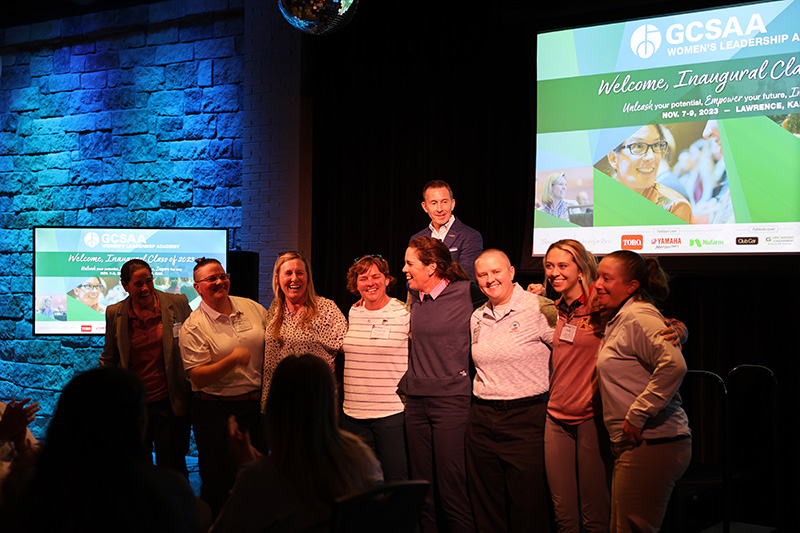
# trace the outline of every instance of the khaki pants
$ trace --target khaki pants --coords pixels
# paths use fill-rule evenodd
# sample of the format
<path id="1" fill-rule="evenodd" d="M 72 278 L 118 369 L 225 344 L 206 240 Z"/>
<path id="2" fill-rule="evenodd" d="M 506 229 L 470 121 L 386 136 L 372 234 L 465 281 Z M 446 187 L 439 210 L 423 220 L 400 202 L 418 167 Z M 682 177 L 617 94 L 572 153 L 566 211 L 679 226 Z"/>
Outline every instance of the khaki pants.
<path id="1" fill-rule="evenodd" d="M 657 533 L 663 520 L 672 490 L 689 465 L 692 452 L 691 438 L 656 444 L 643 443 L 636 447 L 627 446 L 623 443 L 615 443 L 612 448 L 616 456 L 612 481 L 611 526 L 610 531 L 614 533 Z M 631 520 L 638 528 L 633 530 Z"/>
<path id="2" fill-rule="evenodd" d="M 548 415 L 545 430 L 545 460 L 548 483 L 553 501 L 555 514 L 559 533 L 580 533 L 582 524 L 586 533 L 605 533 L 609 531 L 610 498 L 609 489 L 609 477 L 611 466 L 609 439 L 602 420 L 598 417 L 573 425 L 563 424 Z"/>

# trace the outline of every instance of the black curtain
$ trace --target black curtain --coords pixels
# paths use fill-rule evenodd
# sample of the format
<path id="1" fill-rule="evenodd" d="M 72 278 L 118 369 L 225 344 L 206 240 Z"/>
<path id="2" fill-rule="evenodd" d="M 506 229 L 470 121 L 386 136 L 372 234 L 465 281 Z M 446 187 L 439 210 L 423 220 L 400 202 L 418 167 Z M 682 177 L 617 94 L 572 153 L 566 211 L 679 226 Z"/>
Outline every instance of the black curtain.
<path id="1" fill-rule="evenodd" d="M 328 37 L 307 37 L 304 43 L 304 97 L 313 107 L 313 268 L 318 294 L 334 299 L 345 313 L 357 298 L 345 290 L 345 274 L 355 258 L 365 254 L 380 254 L 389 261 L 393 274 L 401 279 L 393 295 L 404 298 L 403 256 L 410 236 L 430 222 L 420 206 L 422 185 L 432 179 L 444 179 L 453 186 L 458 218 L 482 233 L 486 247 L 502 248 L 518 267 L 523 253 L 531 170 L 533 44 L 537 22 L 531 20 L 531 9 L 519 11 L 502 3 L 487 2 L 480 11 L 450 2 L 407 4 L 363 0 L 350 26 Z M 778 418 L 790 422 L 776 429 L 780 442 L 792 443 L 795 413 L 800 405 L 795 392 L 800 386 L 800 350 L 795 332 L 800 318 L 796 303 L 800 297 L 798 256 L 666 258 L 663 264 L 672 275 L 672 294 L 664 305 L 665 314 L 685 321 L 691 334 L 684 351 L 689 368 L 713 371 L 724 378 L 731 369 L 743 363 L 760 364 L 773 369 L 781 385 Z M 763 494 L 771 490 L 785 525 L 790 523 L 790 508 L 800 495 L 790 473 L 797 473 L 798 462 L 787 445 L 777 455 L 782 476 L 779 487 L 754 485 Z M 764 431 L 763 450 L 755 451 L 768 458 L 773 456 L 769 416 L 759 399 L 770 392 L 753 389 L 754 406 L 748 416 L 755 431 Z M 590 9 L 570 13 L 567 4 L 556 9 L 573 24 L 587 24 L 620 15 L 621 11 L 598 14 L 595 2 Z M 767 523 L 777 521 L 775 508 L 753 510 Z M 745 509 L 753 495 L 735 495 L 734 509 Z M 541 281 L 541 273 L 517 275 L 519 282 Z M 713 418 L 715 405 L 702 406 Z M 708 460 L 715 461 L 718 453 L 712 450 Z"/>
<path id="2" fill-rule="evenodd" d="M 344 277 L 354 258 L 364 254 L 383 254 L 397 277 L 402 276 L 403 256 L 410 236 L 428 225 L 429 219 L 421 208 L 421 189 L 428 180 L 443 179 L 452 185 L 456 202 L 455 215 L 482 233 L 487 247 L 502 248 L 518 265 L 523 240 L 530 160 L 528 43 L 520 25 L 502 20 L 503 11 L 489 3 L 483 11 L 447 8 L 438 2 L 419 4 L 414 9 L 387 2 L 362 2 L 352 23 L 341 32 L 328 37 L 307 39 L 308 56 L 303 77 L 313 103 L 313 249 L 314 277 L 321 294 L 336 299 L 341 305 L 352 301 L 344 290 Z"/>

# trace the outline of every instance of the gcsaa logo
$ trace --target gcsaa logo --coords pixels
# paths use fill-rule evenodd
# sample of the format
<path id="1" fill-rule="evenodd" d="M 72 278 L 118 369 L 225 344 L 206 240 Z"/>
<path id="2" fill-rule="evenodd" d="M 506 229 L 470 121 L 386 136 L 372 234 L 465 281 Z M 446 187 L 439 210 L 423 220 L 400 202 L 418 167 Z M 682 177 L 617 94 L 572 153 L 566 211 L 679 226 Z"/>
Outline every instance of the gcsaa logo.
<path id="1" fill-rule="evenodd" d="M 630 45 L 634 54 L 643 59 L 647 59 L 653 55 L 660 47 L 662 40 L 662 36 L 657 27 L 651 24 L 643 24 L 634 31 L 631 37 Z"/>
<path id="2" fill-rule="evenodd" d="M 84 242 L 88 247 L 93 248 L 99 244 L 100 239 L 97 233 L 93 232 L 88 232 L 84 237 Z"/>

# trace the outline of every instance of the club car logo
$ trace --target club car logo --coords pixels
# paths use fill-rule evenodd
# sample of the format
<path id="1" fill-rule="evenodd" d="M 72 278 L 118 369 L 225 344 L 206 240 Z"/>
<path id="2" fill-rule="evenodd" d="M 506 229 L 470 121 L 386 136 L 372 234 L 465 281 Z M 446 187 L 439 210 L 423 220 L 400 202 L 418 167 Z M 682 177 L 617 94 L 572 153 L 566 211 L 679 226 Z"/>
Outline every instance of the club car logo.
<path id="1" fill-rule="evenodd" d="M 623 235 L 621 238 L 621 248 L 625 250 L 643 250 L 643 235 Z"/>

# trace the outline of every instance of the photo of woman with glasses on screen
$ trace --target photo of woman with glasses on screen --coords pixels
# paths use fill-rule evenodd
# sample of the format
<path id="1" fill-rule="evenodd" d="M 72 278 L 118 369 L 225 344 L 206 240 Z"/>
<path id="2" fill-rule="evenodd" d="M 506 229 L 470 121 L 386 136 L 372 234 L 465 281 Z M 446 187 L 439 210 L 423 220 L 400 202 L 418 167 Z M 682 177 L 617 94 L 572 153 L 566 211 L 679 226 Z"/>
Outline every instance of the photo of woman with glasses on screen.
<path id="1" fill-rule="evenodd" d="M 630 136 L 607 155 L 610 164 L 616 172 L 615 179 L 632 190 L 687 222 L 692 223 L 692 208 L 686 198 L 674 190 L 659 183 L 657 177 L 662 157 L 666 156 L 669 149 L 669 145 L 665 138 L 663 126 L 659 125 L 647 125 L 642 127 Z"/>
<path id="2" fill-rule="evenodd" d="M 106 282 L 101 277 L 89 277 L 71 291 L 76 299 L 99 313 L 105 313 L 106 306 L 99 301 L 105 296 L 107 288 Z"/>

